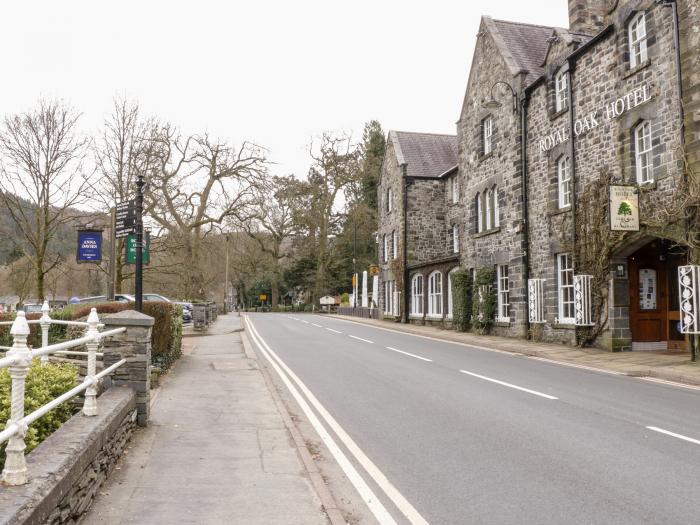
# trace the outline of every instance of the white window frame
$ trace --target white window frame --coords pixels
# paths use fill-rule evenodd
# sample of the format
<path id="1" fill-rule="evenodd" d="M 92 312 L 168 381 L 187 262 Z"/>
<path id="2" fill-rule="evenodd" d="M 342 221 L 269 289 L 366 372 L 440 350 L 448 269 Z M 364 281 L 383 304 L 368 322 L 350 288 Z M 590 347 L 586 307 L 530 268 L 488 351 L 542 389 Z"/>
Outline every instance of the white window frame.
<path id="1" fill-rule="evenodd" d="M 441 271 L 433 271 L 428 278 L 428 309 L 427 316 L 434 318 L 442 318 L 443 277 Z"/>
<path id="2" fill-rule="evenodd" d="M 481 233 L 484 227 L 483 220 L 483 203 L 482 201 L 483 197 L 483 193 L 477 193 L 476 198 L 476 202 L 477 224 L 477 233 Z"/>
<path id="3" fill-rule="evenodd" d="M 562 155 L 557 162 L 558 197 L 558 207 L 561 209 L 571 206 L 571 181 L 570 158 L 566 155 Z"/>
<path id="4" fill-rule="evenodd" d="M 500 212 L 498 198 L 498 190 L 497 186 L 494 186 L 492 191 L 493 205 L 492 203 L 493 209 L 493 222 L 494 228 L 500 227 Z"/>
<path id="5" fill-rule="evenodd" d="M 639 12 L 630 20 L 628 27 L 628 39 L 630 63 L 630 68 L 633 68 L 644 63 L 648 59 L 647 46 L 647 36 L 645 16 L 645 12 Z"/>
<path id="6" fill-rule="evenodd" d="M 509 310 L 510 305 L 509 288 L 509 269 L 507 264 L 497 265 L 497 303 L 496 322 L 510 322 L 511 320 Z"/>
<path id="7" fill-rule="evenodd" d="M 392 231 L 392 258 L 395 259 L 398 257 L 398 237 L 396 234 L 396 230 Z"/>
<path id="8" fill-rule="evenodd" d="M 383 233 L 383 262 L 388 262 L 388 242 L 387 235 Z"/>
<path id="9" fill-rule="evenodd" d="M 389 315 L 394 315 L 395 308 L 394 307 L 395 280 L 389 280 L 384 282 L 384 314 Z"/>
<path id="10" fill-rule="evenodd" d="M 567 109 L 568 105 L 568 98 L 567 87 L 568 77 L 567 72 L 563 71 L 556 75 L 555 80 L 555 111 L 558 112 Z"/>
<path id="11" fill-rule="evenodd" d="M 489 189 L 484 193 L 485 201 L 485 227 L 486 231 L 491 230 L 493 227 L 492 220 L 493 190 Z"/>
<path id="12" fill-rule="evenodd" d="M 451 180 L 451 202 L 456 205 L 459 201 L 459 181 L 457 176 L 455 175 Z"/>
<path id="13" fill-rule="evenodd" d="M 446 316 L 446 318 L 451 319 L 453 318 L 453 306 L 452 283 L 452 277 L 454 273 L 459 269 L 454 267 L 448 274 L 447 284 L 448 302 Z"/>
<path id="14" fill-rule="evenodd" d="M 561 253 L 557 255 L 557 285 L 558 307 L 558 324 L 575 324 L 575 309 L 574 286 L 574 273 L 572 257 L 570 253 Z"/>
<path id="15" fill-rule="evenodd" d="M 387 188 L 386 195 L 386 209 L 387 213 L 391 212 L 393 208 L 393 193 L 391 188 Z"/>
<path id="16" fill-rule="evenodd" d="M 460 249 L 459 236 L 459 229 L 457 224 L 453 224 L 452 229 L 452 243 L 453 253 L 459 253 Z"/>
<path id="17" fill-rule="evenodd" d="M 483 155 L 489 155 L 493 150 L 492 138 L 493 136 L 493 119 L 491 115 L 482 120 L 482 133 L 483 151 Z"/>
<path id="18" fill-rule="evenodd" d="M 651 125 L 650 122 L 645 120 L 639 123 L 634 129 L 635 159 L 635 167 L 636 179 L 638 184 L 648 184 L 654 182 L 653 169 Z"/>
<path id="19" fill-rule="evenodd" d="M 413 316 L 422 317 L 423 313 L 423 291 L 424 283 L 422 274 L 415 274 L 411 280 L 411 308 L 410 315 Z"/>

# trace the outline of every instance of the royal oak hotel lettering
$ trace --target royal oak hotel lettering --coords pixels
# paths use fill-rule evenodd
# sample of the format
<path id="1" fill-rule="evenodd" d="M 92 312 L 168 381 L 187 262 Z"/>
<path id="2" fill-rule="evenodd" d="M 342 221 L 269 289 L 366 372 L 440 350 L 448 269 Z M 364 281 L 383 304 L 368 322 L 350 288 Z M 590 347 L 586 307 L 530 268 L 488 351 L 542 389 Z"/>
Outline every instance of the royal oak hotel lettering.
<path id="1" fill-rule="evenodd" d="M 644 84 L 611 102 L 607 103 L 604 107 L 597 109 L 578 119 L 574 123 L 574 135 L 578 137 L 597 127 L 603 122 L 609 122 L 630 110 L 650 100 L 651 96 L 648 86 Z M 561 127 L 561 128 L 543 138 L 538 141 L 539 151 L 545 152 L 568 140 L 570 134 L 569 127 Z"/>

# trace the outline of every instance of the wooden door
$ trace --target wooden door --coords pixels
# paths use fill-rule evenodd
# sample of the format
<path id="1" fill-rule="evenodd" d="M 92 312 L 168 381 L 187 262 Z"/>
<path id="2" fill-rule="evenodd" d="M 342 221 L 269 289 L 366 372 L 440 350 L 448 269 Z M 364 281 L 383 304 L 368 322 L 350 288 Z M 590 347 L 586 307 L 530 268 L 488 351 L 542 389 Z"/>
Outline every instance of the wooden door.
<path id="1" fill-rule="evenodd" d="M 658 254 L 642 254 L 638 253 L 630 262 L 629 268 L 630 276 L 630 294 L 631 298 L 630 311 L 630 322 L 632 333 L 632 340 L 639 342 L 654 342 L 667 341 L 668 319 L 668 276 L 665 262 L 659 260 Z"/>

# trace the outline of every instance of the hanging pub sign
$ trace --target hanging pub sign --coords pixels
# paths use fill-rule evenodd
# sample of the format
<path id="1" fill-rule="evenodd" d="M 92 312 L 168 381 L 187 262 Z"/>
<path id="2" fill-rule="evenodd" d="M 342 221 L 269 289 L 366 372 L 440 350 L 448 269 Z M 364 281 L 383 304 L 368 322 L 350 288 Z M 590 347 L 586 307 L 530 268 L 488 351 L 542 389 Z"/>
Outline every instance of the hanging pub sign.
<path id="1" fill-rule="evenodd" d="M 613 231 L 639 231 L 639 196 L 635 186 L 627 185 L 609 185 L 609 201 L 610 229 Z"/>
<path id="2" fill-rule="evenodd" d="M 102 259 L 102 255 L 101 251 L 102 247 L 102 230 L 78 230 L 78 240 L 76 260 L 77 263 L 100 263 Z"/>

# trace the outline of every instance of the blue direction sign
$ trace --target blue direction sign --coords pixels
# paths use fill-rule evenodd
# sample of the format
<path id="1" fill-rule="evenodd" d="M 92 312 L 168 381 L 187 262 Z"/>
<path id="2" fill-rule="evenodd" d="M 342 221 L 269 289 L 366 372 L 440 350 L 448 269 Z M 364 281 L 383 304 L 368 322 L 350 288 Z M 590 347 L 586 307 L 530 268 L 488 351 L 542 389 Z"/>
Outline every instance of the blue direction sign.
<path id="1" fill-rule="evenodd" d="M 98 230 L 82 230 L 78 232 L 78 244 L 76 261 L 79 263 L 85 263 L 89 262 L 98 263 L 102 260 L 101 254 L 102 244 L 102 231 Z"/>

